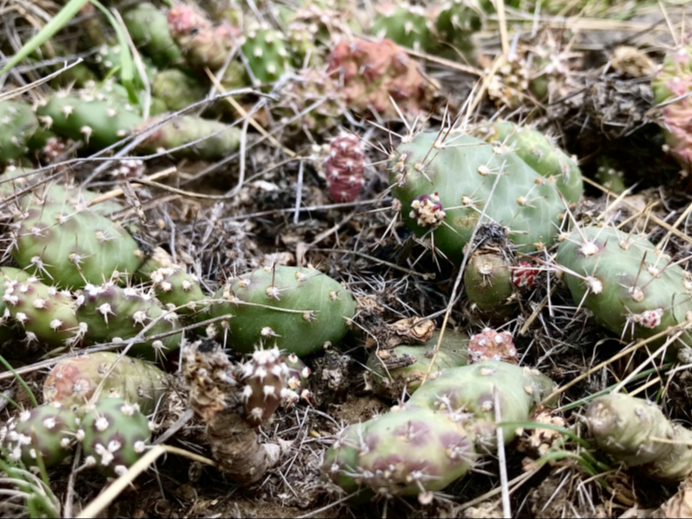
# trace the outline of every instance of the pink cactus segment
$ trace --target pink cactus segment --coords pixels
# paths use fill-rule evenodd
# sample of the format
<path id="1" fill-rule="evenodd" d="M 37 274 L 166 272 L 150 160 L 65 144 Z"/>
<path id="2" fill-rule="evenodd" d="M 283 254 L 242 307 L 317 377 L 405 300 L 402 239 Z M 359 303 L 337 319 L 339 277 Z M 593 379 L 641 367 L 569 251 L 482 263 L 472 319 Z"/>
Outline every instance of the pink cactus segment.
<path id="1" fill-rule="evenodd" d="M 198 68 L 210 67 L 212 69 L 218 69 L 225 61 L 227 52 L 233 45 L 231 34 L 238 34 L 235 29 L 225 25 L 214 27 L 211 21 L 207 19 L 204 13 L 189 5 L 179 4 L 172 7 L 168 14 L 168 23 L 171 36 L 186 54 L 186 59 L 193 67 Z"/>
<path id="2" fill-rule="evenodd" d="M 482 332 L 471 337 L 468 348 L 469 356 L 469 364 L 492 360 L 496 360 L 506 362 L 512 364 L 518 364 L 518 353 L 513 341 L 512 336 L 506 332 L 499 332 L 489 328 L 485 328 Z"/>
<path id="3" fill-rule="evenodd" d="M 683 164 L 692 165 L 692 98 L 688 97 L 667 106 L 663 110 L 663 120 L 668 136 L 667 141 L 669 145 L 669 153 Z M 692 91 L 692 85 L 688 85 L 679 95 L 682 95 L 688 91 Z"/>
<path id="4" fill-rule="evenodd" d="M 168 20 L 169 28 L 174 38 L 179 35 L 188 33 L 192 30 L 199 32 L 204 32 L 212 29 L 210 21 L 205 18 L 203 14 L 191 6 L 183 4 L 179 4 L 172 7 L 168 14 Z"/>
<path id="5" fill-rule="evenodd" d="M 332 198 L 338 202 L 351 202 L 357 199 L 362 190 L 364 183 L 364 177 L 365 157 L 363 145 L 355 135 L 342 133 L 332 143 L 330 149 L 330 155 L 326 163 L 326 173 L 329 192 Z"/>
<path id="6" fill-rule="evenodd" d="M 526 288 L 533 289 L 536 284 L 536 277 L 539 271 L 534 264 L 523 259 L 516 267 L 512 269 L 512 276 L 511 278 L 514 285 L 520 288 Z"/>

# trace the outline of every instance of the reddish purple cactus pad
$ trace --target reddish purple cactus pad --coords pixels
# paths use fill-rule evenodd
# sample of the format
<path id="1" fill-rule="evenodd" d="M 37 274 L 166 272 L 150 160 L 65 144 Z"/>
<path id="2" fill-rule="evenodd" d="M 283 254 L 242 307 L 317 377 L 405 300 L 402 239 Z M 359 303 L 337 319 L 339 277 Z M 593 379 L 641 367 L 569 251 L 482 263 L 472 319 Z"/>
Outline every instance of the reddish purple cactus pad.
<path id="1" fill-rule="evenodd" d="M 507 362 L 513 364 L 518 364 L 518 353 L 513 341 L 512 336 L 506 332 L 499 332 L 489 328 L 485 328 L 482 332 L 471 337 L 468 348 L 469 354 L 469 363 L 471 364 L 491 360 L 497 360 Z"/>
<path id="2" fill-rule="evenodd" d="M 536 282 L 536 276 L 538 275 L 539 271 L 531 261 L 522 260 L 516 267 L 512 269 L 512 281 L 514 285 L 520 288 L 526 288 L 531 289 L 535 288 Z"/>
<path id="3" fill-rule="evenodd" d="M 356 136 L 348 134 L 341 134 L 331 144 L 329 157 L 326 163 L 326 175 L 330 195 L 336 202 L 352 202 L 358 198 L 364 184 L 365 156 L 363 146 Z"/>

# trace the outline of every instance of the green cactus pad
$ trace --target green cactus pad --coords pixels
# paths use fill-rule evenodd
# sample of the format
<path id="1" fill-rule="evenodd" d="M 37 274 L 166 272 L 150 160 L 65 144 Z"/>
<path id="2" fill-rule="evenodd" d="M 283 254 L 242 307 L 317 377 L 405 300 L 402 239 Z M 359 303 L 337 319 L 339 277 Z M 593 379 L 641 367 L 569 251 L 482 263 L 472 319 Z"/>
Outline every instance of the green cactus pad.
<path id="1" fill-rule="evenodd" d="M 23 411 L 16 421 L 8 422 L 5 439 L 11 461 L 21 461 L 27 466 L 39 466 L 38 457 L 40 453 L 44 466 L 48 468 L 56 465 L 66 458 L 73 450 L 75 443 L 75 434 L 77 430 L 77 418 L 72 411 L 57 404 L 47 404 L 28 411 Z"/>
<path id="2" fill-rule="evenodd" d="M 611 228 L 586 228 L 570 233 L 559 246 L 556 261 L 564 269 L 564 279 L 575 302 L 593 311 L 597 321 L 612 332 L 625 339 L 649 337 L 685 321 L 688 314 L 692 309 L 692 282 L 685 271 L 669 257 L 657 250 L 646 238 L 621 232 Z M 678 342 L 692 345 L 689 335 L 685 333 Z"/>
<path id="3" fill-rule="evenodd" d="M 52 286 L 47 286 L 33 276 L 27 278 L 22 275 L 12 275 L 10 269 L 5 268 L 3 273 L 10 279 L 5 279 L 3 301 L 7 305 L 6 309 L 13 321 L 26 331 L 27 338 L 31 341 L 40 341 L 51 346 L 61 346 L 65 344 L 71 344 L 78 327 L 74 312 L 75 303 L 69 292 L 62 292 Z"/>
<path id="4" fill-rule="evenodd" d="M 218 160 L 239 150 L 241 132 L 238 128 L 226 125 L 222 123 L 193 116 L 178 116 L 164 123 L 160 126 L 140 144 L 139 150 L 148 153 L 156 153 L 175 148 L 194 142 L 197 143 L 174 152 L 175 156 L 207 161 Z M 159 123 L 165 116 L 151 117 L 134 130 L 140 131 Z"/>
<path id="5" fill-rule="evenodd" d="M 80 288 L 87 283 L 98 283 L 111 276 L 115 271 L 133 273 L 142 261 L 137 242 L 115 222 L 86 208 L 86 204 L 71 205 L 67 199 L 60 202 L 46 201 L 37 205 L 31 203 L 26 212 L 18 217 L 14 223 L 16 240 L 12 253 L 17 264 L 44 280 L 62 287 Z"/>
<path id="6" fill-rule="evenodd" d="M 276 81 L 287 69 L 290 65 L 288 52 L 281 33 L 270 29 L 261 29 L 249 31 L 242 46 L 242 50 L 255 77 L 261 83 L 268 83 Z"/>
<path id="7" fill-rule="evenodd" d="M 107 398 L 99 401 L 84 417 L 77 435 L 81 440 L 86 463 L 92 464 L 104 475 L 110 477 L 120 476 L 140 458 L 151 438 L 150 428 L 147 418 L 136 406 L 118 398 Z"/>
<path id="8" fill-rule="evenodd" d="M 432 52 L 439 50 L 436 40 L 431 30 L 432 23 L 428 18 L 425 8 L 418 6 L 396 6 L 392 4 L 386 4 L 382 12 L 376 16 L 371 31 L 375 35 L 389 39 L 400 45 L 419 51 Z"/>
<path id="9" fill-rule="evenodd" d="M 151 85 L 152 93 L 164 102 L 168 110 L 173 111 L 179 111 L 203 99 L 206 95 L 207 89 L 194 78 L 182 71 L 177 69 L 169 69 L 156 74 Z"/>
<path id="10" fill-rule="evenodd" d="M 84 334 L 84 340 L 90 343 L 122 341 L 135 337 L 144 327 L 149 325 L 154 319 L 158 321 L 149 329 L 146 335 L 151 336 L 176 330 L 180 327 L 176 313 L 167 311 L 159 301 L 151 294 L 139 289 L 118 287 L 114 283 L 108 282 L 102 285 L 87 285 L 79 299 L 76 315 L 81 330 Z M 141 356 L 150 360 L 155 360 L 179 348 L 182 336 L 178 333 L 163 338 L 133 345 L 128 354 L 134 356 Z"/>
<path id="11" fill-rule="evenodd" d="M 390 180 L 394 185 L 393 194 L 402 204 L 402 215 L 406 224 L 420 237 L 432 232 L 435 246 L 452 261 L 460 262 L 463 257 L 463 250 L 479 221 L 481 213 L 486 208 L 484 224 L 495 223 L 509 227 L 509 239 L 526 252 L 552 243 L 564 206 L 554 185 L 536 172 L 514 153 L 493 146 L 468 135 L 451 134 L 442 142 L 445 134 L 431 133 L 421 133 L 399 145 L 390 163 Z M 499 173 L 501 175 L 493 192 L 492 199 L 488 200 Z"/>
<path id="12" fill-rule="evenodd" d="M 569 203 L 575 203 L 579 201 L 583 192 L 583 182 L 581 172 L 576 162 L 541 133 L 535 130 L 520 127 L 512 123 L 506 122 L 496 122 L 486 127 L 481 127 L 478 131 L 481 137 L 493 144 L 508 146 L 523 160 L 538 173 L 556 184 L 561 193 Z"/>
<path id="13" fill-rule="evenodd" d="M 170 34 L 166 14 L 149 2 L 142 2 L 129 9 L 123 16 L 123 20 L 134 43 L 139 48 L 158 66 L 163 68 L 177 66 L 184 63 L 182 52 Z"/>
<path id="14" fill-rule="evenodd" d="M 630 466 L 638 466 L 646 476 L 667 482 L 682 481 L 692 473 L 692 451 L 689 447 L 692 441 L 692 431 L 681 426 L 670 422 L 656 405 L 643 399 L 636 398 L 623 394 L 610 394 L 596 399 L 587 408 L 586 421 L 590 432 L 599 448 L 618 460 L 626 463 Z M 661 439 L 666 441 L 655 441 Z"/>
<path id="15" fill-rule="evenodd" d="M 441 41 L 451 45 L 456 50 L 462 52 L 468 52 L 474 49 L 472 35 L 481 29 L 481 18 L 478 11 L 462 0 L 451 0 L 443 3 L 437 16 L 435 22 L 435 26 L 437 34 Z"/>
<path id="16" fill-rule="evenodd" d="M 29 104 L 12 101 L 2 101 L 0 104 L 0 165 L 20 159 L 25 156 L 29 150 L 27 144 L 39 127 L 39 123 Z"/>
<path id="17" fill-rule="evenodd" d="M 165 305 L 172 305 L 177 308 L 177 313 L 186 314 L 201 310 L 204 305 L 205 297 L 200 285 L 199 280 L 195 275 L 187 273 L 183 268 L 178 265 L 160 268 L 150 273 L 150 277 L 153 282 L 153 287 L 159 301 Z"/>
<path id="18" fill-rule="evenodd" d="M 326 454 L 322 470 L 330 479 L 350 492 L 362 486 L 379 495 L 389 496 L 404 495 L 419 495 L 429 491 L 441 490 L 470 471 L 475 461 L 473 442 L 468 436 L 461 421 L 455 421 L 442 414 L 426 408 L 413 408 L 388 413 L 364 423 L 351 426 L 337 439 L 334 445 Z"/>
<path id="19" fill-rule="evenodd" d="M 249 353 L 261 344 L 272 346 L 276 345 L 287 352 L 302 356 L 320 350 L 326 342 L 336 343 L 343 338 L 348 329 L 348 322 L 355 314 L 356 304 L 349 292 L 336 281 L 314 269 L 277 266 L 273 269 L 263 268 L 233 279 L 215 295 L 214 299 L 226 299 L 228 303 L 214 304 L 211 309 L 212 317 L 219 317 L 230 314 L 229 320 L 217 324 L 218 338 L 237 351 Z"/>
<path id="20" fill-rule="evenodd" d="M 89 97 L 84 99 L 63 93 L 58 93 L 49 99 L 46 104 L 39 106 L 37 112 L 42 123 L 57 134 L 63 137 L 85 142 L 90 149 L 99 150 L 114 144 L 127 137 L 134 126 L 140 123 L 142 119 L 136 108 L 124 103 L 114 103 Z"/>
<path id="21" fill-rule="evenodd" d="M 128 402 L 138 404 L 142 412 L 146 414 L 151 413 L 166 390 L 166 374 L 154 366 L 138 359 L 127 356 L 121 358 L 118 354 L 110 352 L 98 352 L 62 360 L 54 366 L 44 383 L 43 393 L 45 401 L 60 404 L 82 415 L 87 404 L 94 395 L 96 389 L 101 385 L 100 393 L 98 399 L 109 398 L 122 398 Z"/>
<path id="22" fill-rule="evenodd" d="M 367 367 L 372 373 L 371 379 L 376 391 L 379 395 L 395 401 L 401 399 L 405 390 L 412 393 L 418 389 L 423 378 L 430 371 L 430 376 L 435 376 L 440 370 L 466 365 L 468 358 L 467 348 L 469 337 L 465 334 L 450 330 L 446 330 L 432 370 L 430 365 L 441 332 L 435 331 L 432 336 L 424 345 L 400 345 L 390 350 L 385 350 L 386 360 L 383 360 L 377 352 L 372 352 L 367 361 Z"/>
<path id="23" fill-rule="evenodd" d="M 513 295 L 514 291 L 510 266 L 502 254 L 497 252 L 481 249 L 472 255 L 464 273 L 464 287 L 468 300 L 483 312 L 498 315 L 505 315 L 511 308 L 507 300 Z"/>

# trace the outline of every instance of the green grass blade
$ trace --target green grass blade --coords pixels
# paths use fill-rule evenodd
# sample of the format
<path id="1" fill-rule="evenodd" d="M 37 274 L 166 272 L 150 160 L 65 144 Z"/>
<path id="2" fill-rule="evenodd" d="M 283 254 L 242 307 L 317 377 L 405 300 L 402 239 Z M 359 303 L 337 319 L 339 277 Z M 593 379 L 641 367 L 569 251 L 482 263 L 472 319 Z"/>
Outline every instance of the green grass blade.
<path id="1" fill-rule="evenodd" d="M 34 407 L 38 407 L 38 403 L 33 393 L 29 387 L 19 374 L 18 375 L 12 367 L 1 354 L 0 356 L 0 362 L 10 371 L 14 374 L 16 379 L 25 390 L 28 394 L 34 406 Z"/>
<path id="2" fill-rule="evenodd" d="M 37 34 L 18 51 L 0 71 L 1 75 L 15 66 L 25 58 L 31 54 L 42 45 L 51 38 L 69 22 L 73 18 L 77 15 L 82 6 L 86 4 L 88 0 L 70 0 L 52 20 Z"/>

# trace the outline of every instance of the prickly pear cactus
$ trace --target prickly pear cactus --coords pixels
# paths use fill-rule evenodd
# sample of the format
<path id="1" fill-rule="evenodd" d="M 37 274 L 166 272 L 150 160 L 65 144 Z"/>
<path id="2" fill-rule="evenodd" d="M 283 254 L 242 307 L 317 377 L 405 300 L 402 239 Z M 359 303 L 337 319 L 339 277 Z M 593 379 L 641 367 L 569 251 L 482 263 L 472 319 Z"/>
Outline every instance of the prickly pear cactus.
<path id="1" fill-rule="evenodd" d="M 484 362 L 475 365 L 448 369 L 419 388 L 404 406 L 395 408 L 389 413 L 346 428 L 326 454 L 322 469 L 325 475 L 348 492 L 363 489 L 377 495 L 391 496 L 404 495 L 417 495 L 422 503 L 432 500 L 431 491 L 441 490 L 473 468 L 477 451 L 491 450 L 495 446 L 496 430 L 496 404 L 502 421 L 527 420 L 535 404 L 552 392 L 552 382 L 539 373 L 500 362 Z M 505 441 L 510 442 L 514 433 L 505 430 Z"/>
<path id="2" fill-rule="evenodd" d="M 405 114 L 418 114 L 431 97 L 430 85 L 419 71 L 417 63 L 409 57 L 403 49 L 387 38 L 376 43 L 355 39 L 340 42 L 327 57 L 328 67 L 326 72 L 344 82 L 338 93 L 352 109 L 362 112 L 374 111 L 384 117 L 398 117 L 398 112 L 391 99 L 395 101 L 400 110 Z"/>
<path id="3" fill-rule="evenodd" d="M 151 85 L 152 93 L 164 102 L 168 110 L 173 111 L 179 111 L 205 98 L 207 90 L 197 79 L 186 73 L 178 69 L 167 69 L 156 74 Z"/>
<path id="4" fill-rule="evenodd" d="M 495 250 L 487 250 L 483 248 L 474 253 L 469 260 L 464 275 L 464 287 L 468 300 L 482 312 L 499 315 L 503 315 L 512 308 L 508 301 L 514 292 L 511 276 L 511 269 L 506 259 L 502 253 Z"/>
<path id="5" fill-rule="evenodd" d="M 17 160 L 25 156 L 28 151 L 28 143 L 31 138 L 38 129 L 39 125 L 37 118 L 31 109 L 30 105 L 24 103 L 11 101 L 0 102 L 0 165 Z"/>
<path id="6" fill-rule="evenodd" d="M 472 36 L 476 32 L 480 30 L 481 26 L 481 18 L 479 13 L 480 9 L 476 8 L 470 3 L 459 0 L 448 0 L 442 4 L 435 20 L 435 27 L 437 34 L 441 41 L 450 45 L 456 50 L 464 53 L 472 51 L 474 46 Z"/>
<path id="7" fill-rule="evenodd" d="M 564 272 L 564 279 L 576 303 L 592 310 L 596 320 L 612 332 L 627 340 L 631 338 L 649 337 L 679 323 L 684 322 L 692 310 L 690 295 L 692 284 L 688 273 L 668 256 L 657 250 L 646 238 L 621 232 L 613 228 L 584 228 L 569 234 L 559 246 L 556 261 Z M 684 334 L 680 342 L 689 342 Z"/>
<path id="8" fill-rule="evenodd" d="M 592 402 L 587 409 L 586 420 L 589 430 L 597 446 L 617 460 L 625 463 L 630 466 L 637 466 L 646 476 L 668 482 L 681 481 L 692 473 L 692 452 L 689 447 L 692 437 L 692 431 L 670 421 L 654 403 L 627 395 L 618 393 L 599 397 Z M 665 438 L 666 442 L 654 440 Z"/>
<path id="9" fill-rule="evenodd" d="M 83 198 L 73 205 L 69 200 L 70 191 L 64 191 L 61 201 L 56 199 L 62 190 L 58 189 L 50 192 L 44 201 L 35 201 L 28 197 L 25 202 L 27 209 L 15 217 L 13 231 L 15 240 L 12 251 L 13 257 L 19 266 L 47 282 L 63 287 L 81 288 L 87 283 L 97 283 L 117 272 L 135 272 L 143 259 L 137 243 L 119 224 L 87 208 Z"/>
<path id="10" fill-rule="evenodd" d="M 80 97 L 63 92 L 59 92 L 38 107 L 37 112 L 39 119 L 46 128 L 63 137 L 85 142 L 90 149 L 97 150 L 107 147 L 116 143 L 129 135 L 132 128 L 142 120 L 136 108 L 124 102 L 116 102 L 96 99 L 90 96 Z"/>
<path id="11" fill-rule="evenodd" d="M 553 244 L 555 229 L 559 226 L 564 207 L 555 185 L 535 171 L 517 155 L 506 149 L 498 148 L 470 136 L 462 134 L 420 133 L 401 144 L 391 156 L 389 168 L 394 195 L 401 203 L 401 210 L 405 223 L 418 236 L 432 236 L 435 247 L 452 261 L 461 262 L 463 251 L 477 225 L 494 222 L 509 228 L 509 239 L 525 252 Z M 485 210 L 486 219 L 480 222 L 480 215 Z"/>
<path id="12" fill-rule="evenodd" d="M 562 194 L 569 203 L 575 203 L 579 201 L 583 192 L 583 182 L 581 172 L 575 160 L 554 144 L 544 135 L 538 131 L 527 128 L 523 128 L 508 122 L 495 122 L 491 125 L 479 128 L 478 133 L 480 137 L 493 144 L 508 147 L 538 173 L 555 183 Z"/>
<path id="13" fill-rule="evenodd" d="M 149 2 L 140 2 L 127 10 L 123 16 L 124 23 L 135 45 L 154 61 L 156 65 L 163 68 L 182 65 L 184 61 L 181 51 L 170 33 L 166 14 Z"/>
<path id="14" fill-rule="evenodd" d="M 354 316 L 356 307 L 355 301 L 346 289 L 333 279 L 312 268 L 303 268 L 276 266 L 272 268 L 263 268 L 230 280 L 213 298 L 229 301 L 211 306 L 212 317 L 229 316 L 228 320 L 222 321 L 215 326 L 216 337 L 235 350 L 250 353 L 259 345 L 276 346 L 285 351 L 301 356 L 320 350 L 326 342 L 337 343 L 347 333 L 349 320 Z"/>
<path id="15" fill-rule="evenodd" d="M 255 77 L 260 83 L 270 83 L 275 81 L 290 67 L 289 56 L 282 34 L 280 32 L 270 29 L 260 29 L 248 31 L 242 46 L 242 50 Z"/>
<path id="16" fill-rule="evenodd" d="M 139 458 L 145 451 L 151 437 L 151 433 L 149 423 L 145 415 L 139 410 L 137 405 L 130 404 L 119 398 L 106 398 L 98 402 L 83 418 L 76 436 L 81 441 L 86 464 L 94 466 L 104 475 L 110 477 L 116 477 L 125 473 Z"/>
<path id="17" fill-rule="evenodd" d="M 9 281 L 12 282 L 26 281 L 30 276 L 20 269 L 9 267 L 3 267 L 0 271 L 0 346 L 7 341 L 14 338 L 19 335 L 19 330 L 14 326 L 15 322 L 12 320 L 11 313 L 7 308 L 6 302 L 4 298 L 5 294 L 5 282 Z"/>
<path id="18" fill-rule="evenodd" d="M 139 150 L 148 153 L 156 153 L 184 146 L 186 147 L 171 152 L 177 157 L 211 161 L 220 159 L 234 152 L 239 148 L 241 131 L 235 127 L 226 125 L 220 122 L 209 120 L 194 116 L 183 115 L 169 120 L 156 128 L 139 146 Z M 141 131 L 159 124 L 167 116 L 151 117 L 133 130 Z"/>
<path id="19" fill-rule="evenodd" d="M 94 396 L 96 390 L 100 385 L 100 393 L 97 399 L 110 398 L 121 398 L 131 403 L 139 405 L 141 411 L 146 414 L 151 413 L 166 390 L 166 374 L 156 367 L 141 360 L 108 352 L 98 352 L 65 359 L 54 366 L 44 382 L 43 393 L 45 402 L 57 403 L 83 416 L 87 404 Z"/>
<path id="20" fill-rule="evenodd" d="M 295 393 L 295 396 L 291 396 L 287 397 L 287 401 L 294 401 L 300 399 L 310 402 L 309 401 L 312 394 L 307 388 L 309 376 L 311 375 L 311 369 L 295 354 L 291 353 L 282 357 L 283 361 L 287 367 L 287 371 L 285 375 L 286 384 L 287 388 Z"/>
<path id="21" fill-rule="evenodd" d="M 464 333 L 446 330 L 432 369 L 430 367 L 439 338 L 440 332 L 436 330 L 430 339 L 421 345 L 399 345 L 390 350 L 373 351 L 367 359 L 368 377 L 375 390 L 379 395 L 395 401 L 399 401 L 406 392 L 412 393 L 418 389 L 423 379 L 429 371 L 431 377 L 435 377 L 442 370 L 466 365 L 468 360 L 468 347 L 469 337 Z"/>
<path id="22" fill-rule="evenodd" d="M 357 199 L 363 188 L 364 183 L 365 155 L 363 146 L 358 137 L 350 134 L 343 133 L 333 140 L 330 147 L 329 157 L 325 165 L 327 183 L 330 195 L 336 202 L 351 202 Z"/>
<path id="23" fill-rule="evenodd" d="M 154 291 L 159 301 L 165 305 L 173 305 L 178 313 L 187 314 L 200 310 L 203 305 L 199 303 L 205 300 L 205 296 L 202 290 L 197 276 L 187 273 L 183 268 L 178 265 L 173 265 L 170 267 L 162 267 L 149 274 L 153 284 Z"/>
<path id="24" fill-rule="evenodd" d="M 60 346 L 73 343 L 73 338 L 79 325 L 74 315 L 75 303 L 69 292 L 61 292 L 57 288 L 46 285 L 33 276 L 26 278 L 22 275 L 12 275 L 11 269 L 3 269 L 5 276 L 3 301 L 6 305 L 6 311 L 12 319 L 19 327 L 24 329 L 28 340 L 32 342 L 40 341 L 51 346 Z"/>
<path id="25" fill-rule="evenodd" d="M 227 54 L 234 44 L 226 24 L 215 28 L 204 12 L 192 6 L 184 4 L 176 4 L 169 11 L 167 17 L 170 34 L 182 51 L 187 62 L 194 68 L 201 69 L 208 67 L 212 70 L 218 69 L 224 64 Z"/>
<path id="26" fill-rule="evenodd" d="M 375 18 L 371 32 L 381 38 L 388 38 L 397 44 L 418 51 L 433 52 L 437 50 L 437 42 L 431 30 L 433 23 L 428 17 L 426 9 L 421 6 L 412 6 L 406 3 L 398 5 L 394 3 L 385 2 L 380 5 L 380 12 Z"/>
<path id="27" fill-rule="evenodd" d="M 257 426 L 271 417 L 280 405 L 292 403 L 301 397 L 287 386 L 288 367 L 281 357 L 281 353 L 277 347 L 264 350 L 256 350 L 251 357 L 240 369 L 239 377 L 244 385 L 241 391 L 241 397 L 244 404 L 246 420 Z"/>
<path id="28" fill-rule="evenodd" d="M 0 432 L 0 436 L 4 437 L 10 460 L 15 461 L 21 460 L 24 464 L 31 467 L 40 466 L 38 459 L 40 455 L 44 466 L 48 468 L 56 465 L 66 458 L 73 450 L 75 443 L 75 434 L 77 430 L 77 417 L 71 410 L 56 404 L 47 404 L 39 407 L 21 412 L 18 419 L 10 421 L 4 431 Z"/>
<path id="29" fill-rule="evenodd" d="M 173 331 L 180 328 L 177 314 L 164 308 L 162 304 L 150 293 L 130 287 L 120 288 L 110 281 L 102 285 L 87 285 L 78 300 L 76 316 L 85 341 L 91 343 L 124 341 L 138 335 L 144 327 L 155 321 L 152 327 L 148 329 L 146 336 L 152 336 Z M 128 351 L 131 356 L 141 356 L 147 359 L 155 360 L 179 348 L 182 338 L 180 332 L 163 338 L 136 344 Z"/>
<path id="30" fill-rule="evenodd" d="M 690 118 L 692 114 L 692 98 L 688 95 L 692 90 L 692 45 L 686 44 L 679 47 L 667 55 L 661 69 L 652 81 L 652 85 L 654 96 L 654 102 L 658 104 L 677 99 L 663 107 L 661 113 L 661 122 L 668 152 L 687 170 L 692 169 L 692 131 L 689 125 Z"/>

